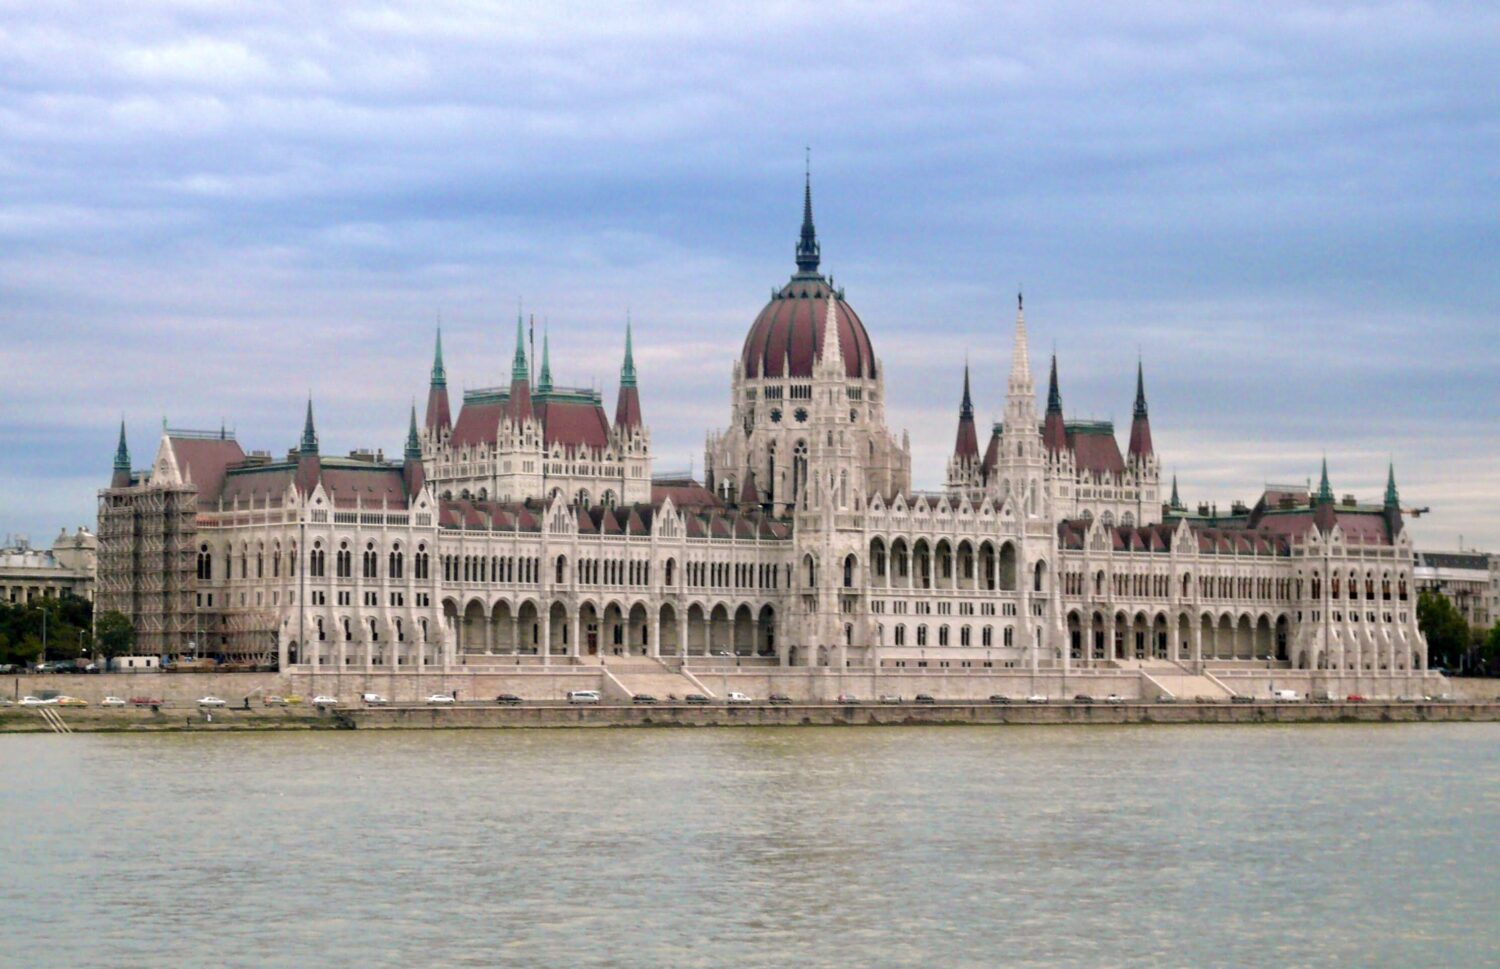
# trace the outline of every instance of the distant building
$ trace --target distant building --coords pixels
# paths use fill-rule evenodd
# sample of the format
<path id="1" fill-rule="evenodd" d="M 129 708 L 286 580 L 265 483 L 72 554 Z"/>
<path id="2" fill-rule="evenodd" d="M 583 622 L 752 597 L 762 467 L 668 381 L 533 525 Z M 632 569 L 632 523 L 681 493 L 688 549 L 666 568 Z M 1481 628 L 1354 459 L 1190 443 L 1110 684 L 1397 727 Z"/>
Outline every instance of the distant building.
<path id="1" fill-rule="evenodd" d="M 64 528 L 56 538 L 51 549 L 46 550 L 33 548 L 25 538 L 14 539 L 0 550 L 0 596 L 10 603 L 19 604 L 42 598 L 70 595 L 92 600 L 94 595 L 94 582 L 97 542 L 95 535 L 80 526 L 71 536 Z"/>
<path id="2" fill-rule="evenodd" d="M 1500 556 L 1476 551 L 1452 552 L 1416 551 L 1413 578 L 1418 591 L 1431 591 L 1442 595 L 1451 601 L 1472 628 L 1490 628 L 1500 614 Z"/>

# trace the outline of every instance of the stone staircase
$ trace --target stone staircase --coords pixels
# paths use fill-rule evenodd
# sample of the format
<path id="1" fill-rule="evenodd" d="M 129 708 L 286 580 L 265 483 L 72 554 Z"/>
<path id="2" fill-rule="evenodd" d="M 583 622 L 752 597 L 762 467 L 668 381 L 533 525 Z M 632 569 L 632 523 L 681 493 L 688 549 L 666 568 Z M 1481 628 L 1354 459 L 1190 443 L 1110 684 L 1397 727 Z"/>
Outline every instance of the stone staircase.
<path id="1" fill-rule="evenodd" d="M 671 695 L 680 699 L 690 693 L 699 693 L 711 697 L 715 695 L 689 673 L 674 671 L 659 660 L 647 657 L 609 657 L 603 666 L 606 700 L 627 702 L 636 694 L 648 694 L 665 703 Z"/>
<path id="2" fill-rule="evenodd" d="M 1159 692 L 1169 694 L 1177 699 L 1190 701 L 1200 699 L 1215 701 L 1227 701 L 1233 694 L 1222 682 L 1210 675 L 1193 673 L 1174 662 L 1163 660 L 1143 661 L 1139 666 L 1145 687 L 1155 686 Z M 1149 693 L 1150 689 L 1143 689 L 1143 694 Z"/>

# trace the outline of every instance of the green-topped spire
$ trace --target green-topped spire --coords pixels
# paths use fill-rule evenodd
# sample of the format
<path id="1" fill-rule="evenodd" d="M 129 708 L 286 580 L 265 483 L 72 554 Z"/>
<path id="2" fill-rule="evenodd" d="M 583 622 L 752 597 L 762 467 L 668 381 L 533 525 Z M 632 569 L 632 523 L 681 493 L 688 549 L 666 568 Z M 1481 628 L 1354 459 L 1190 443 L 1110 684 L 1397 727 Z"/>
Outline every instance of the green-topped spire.
<path id="1" fill-rule="evenodd" d="M 1395 478 L 1393 462 L 1388 465 L 1388 477 L 1384 499 L 1384 504 L 1387 509 L 1399 509 L 1400 501 Z"/>
<path id="2" fill-rule="evenodd" d="M 115 471 L 123 471 L 128 473 L 130 469 L 130 459 L 126 437 L 125 423 L 122 418 L 120 426 L 119 438 L 113 466 Z"/>
<path id="3" fill-rule="evenodd" d="M 1329 480 L 1326 455 L 1322 461 L 1320 484 L 1315 500 L 1315 504 L 1334 504 L 1334 497 Z"/>
<path id="4" fill-rule="evenodd" d="M 522 316 L 518 311 L 516 335 L 516 348 L 513 362 L 512 383 L 519 381 L 529 385 L 530 375 L 525 348 L 525 336 Z"/>
<path id="5" fill-rule="evenodd" d="M 446 386 L 446 376 L 443 358 L 441 336 L 441 327 L 437 327 L 435 354 L 431 374 L 431 386 L 436 387 Z"/>
<path id="6" fill-rule="evenodd" d="M 540 393 L 550 393 L 553 388 L 553 383 L 550 366 L 549 335 L 548 331 L 544 326 L 544 335 L 542 356 L 537 388 Z"/>
<path id="7" fill-rule="evenodd" d="M 410 460 L 421 460 L 421 450 L 416 418 L 415 405 L 414 400 L 411 406 L 409 428 L 405 449 L 405 459 Z"/>
<path id="8" fill-rule="evenodd" d="M 637 378 L 633 359 L 631 322 L 627 318 L 627 327 L 625 341 L 624 361 L 621 370 L 620 383 L 621 387 L 636 387 Z"/>
<path id="9" fill-rule="evenodd" d="M 307 404 L 304 428 L 299 450 L 303 454 L 316 454 L 318 450 L 318 438 L 315 430 L 312 401 L 310 395 Z"/>
<path id="10" fill-rule="evenodd" d="M 1169 508 L 1175 511 L 1181 511 L 1185 510 L 1179 496 L 1177 479 L 1174 473 L 1172 480 L 1172 488 Z"/>

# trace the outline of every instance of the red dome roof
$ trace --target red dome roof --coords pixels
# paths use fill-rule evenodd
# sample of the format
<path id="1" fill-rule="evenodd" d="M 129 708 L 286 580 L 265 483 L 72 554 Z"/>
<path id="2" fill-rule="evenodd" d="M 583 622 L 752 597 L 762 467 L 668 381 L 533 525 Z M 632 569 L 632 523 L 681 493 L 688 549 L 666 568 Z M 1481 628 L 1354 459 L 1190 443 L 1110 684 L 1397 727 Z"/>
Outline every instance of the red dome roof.
<path id="1" fill-rule="evenodd" d="M 811 378 L 815 361 L 821 359 L 823 334 L 831 288 L 822 276 L 814 273 L 799 273 L 775 295 L 757 317 L 746 339 L 742 356 L 745 377 L 751 378 L 779 377 L 785 369 L 789 377 Z M 876 366 L 872 346 L 862 322 L 847 302 L 839 298 L 836 311 L 839 328 L 840 349 L 847 376 L 853 378 L 874 378 Z"/>

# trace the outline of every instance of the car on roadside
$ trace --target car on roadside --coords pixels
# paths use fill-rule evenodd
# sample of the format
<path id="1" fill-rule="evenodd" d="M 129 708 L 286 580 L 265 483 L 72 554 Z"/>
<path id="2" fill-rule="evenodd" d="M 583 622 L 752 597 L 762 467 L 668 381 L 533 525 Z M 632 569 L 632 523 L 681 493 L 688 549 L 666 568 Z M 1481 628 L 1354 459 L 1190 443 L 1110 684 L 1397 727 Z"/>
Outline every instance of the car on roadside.
<path id="1" fill-rule="evenodd" d="M 861 701 L 856 695 L 844 693 L 840 693 L 837 698 L 837 702 L 843 704 L 859 704 Z"/>
<path id="2" fill-rule="evenodd" d="M 30 695 L 25 695 L 20 701 L 20 705 L 31 707 L 49 705 L 55 705 L 56 701 L 55 698 L 49 699 L 45 699 Z"/>
<path id="3" fill-rule="evenodd" d="M 56 698 L 57 705 L 71 707 L 88 707 L 88 701 L 80 698 L 67 695 L 61 695 Z"/>
<path id="4" fill-rule="evenodd" d="M 133 706 L 138 708 L 157 707 L 164 705 L 164 699 L 145 696 L 131 697 L 129 703 Z"/>
<path id="5" fill-rule="evenodd" d="M 1048 703 L 1048 699 L 1045 695 L 1033 694 L 1026 697 L 1026 703 L 1031 704 L 1044 704 Z"/>
<path id="6" fill-rule="evenodd" d="M 1126 702 L 1125 698 L 1117 694 L 1111 693 L 1104 698 L 1104 702 L 1107 704 L 1118 705 L 1124 704 Z"/>
<path id="7" fill-rule="evenodd" d="M 1346 695 L 1345 702 L 1350 703 L 1361 703 L 1366 702 L 1366 698 L 1362 695 L 1355 693 Z"/>
<path id="8" fill-rule="evenodd" d="M 1231 697 L 1231 702 L 1235 704 L 1252 704 L 1255 702 L 1252 696 L 1241 694 L 1236 694 Z"/>
<path id="9" fill-rule="evenodd" d="M 903 699 L 900 695 L 886 694 L 880 694 L 877 700 L 878 703 L 891 705 L 903 703 Z"/>
<path id="10" fill-rule="evenodd" d="M 1007 705 L 1013 702 L 1008 695 L 995 694 L 990 696 L 988 700 L 989 703 L 997 705 Z"/>
<path id="11" fill-rule="evenodd" d="M 17 667 L 13 664 L 6 663 L 4 664 L 0 664 L 0 675 L 7 675 L 15 673 L 17 671 Z"/>
<path id="12" fill-rule="evenodd" d="M 424 702 L 429 705 L 452 705 L 456 702 L 454 697 L 449 694 L 432 694 L 427 697 Z"/>
<path id="13" fill-rule="evenodd" d="M 263 706 L 286 706 L 288 701 L 283 697 L 279 695 L 265 695 L 262 699 Z"/>
<path id="14" fill-rule="evenodd" d="M 581 705 L 594 705 L 598 704 L 602 701 L 602 697 L 599 691 L 595 690 L 574 690 L 568 692 L 566 697 L 568 704 Z"/>
<path id="15" fill-rule="evenodd" d="M 656 705 L 658 702 L 657 698 L 653 695 L 645 693 L 640 693 L 632 695 L 632 703 L 636 705 Z"/>
<path id="16" fill-rule="evenodd" d="M 329 695 L 315 695 L 311 701 L 313 705 L 322 707 L 329 706 L 337 706 L 339 701 L 336 697 Z"/>
<path id="17" fill-rule="evenodd" d="M 1396 702 L 1401 703 L 1417 703 L 1424 702 L 1424 698 L 1419 696 L 1407 695 L 1400 695 L 1396 698 Z"/>
<path id="18" fill-rule="evenodd" d="M 1078 694 L 1073 697 L 1073 702 L 1080 705 L 1091 705 L 1095 702 L 1091 695 L 1083 694 Z"/>
<path id="19" fill-rule="evenodd" d="M 932 705 L 936 703 L 935 699 L 932 695 L 924 693 L 915 694 L 914 702 L 919 705 Z"/>
<path id="20" fill-rule="evenodd" d="M 768 703 L 772 705 L 789 705 L 793 702 L 790 697 L 784 694 L 778 693 L 771 693 L 768 698 Z"/>
<path id="21" fill-rule="evenodd" d="M 729 704 L 750 704 L 754 702 L 750 696 L 742 692 L 732 691 L 726 694 L 725 701 Z"/>
<path id="22" fill-rule="evenodd" d="M 289 694 L 284 696 L 284 701 L 286 705 L 300 705 L 304 702 L 304 698 L 298 694 Z"/>
<path id="23" fill-rule="evenodd" d="M 521 697 L 512 693 L 504 693 L 496 696 L 496 703 L 500 705 L 519 705 L 524 701 Z"/>
<path id="24" fill-rule="evenodd" d="M 705 695 L 697 693 L 690 693 L 685 696 L 684 700 L 687 704 L 696 705 L 707 705 L 712 701 Z"/>
<path id="25" fill-rule="evenodd" d="M 215 696 L 210 695 L 200 698 L 196 701 L 198 706 L 203 707 L 223 707 L 227 705 L 225 700 Z"/>
<path id="26" fill-rule="evenodd" d="M 6 697 L 0 697 L 0 707 L 7 707 L 15 705 L 16 702 Z"/>
<path id="27" fill-rule="evenodd" d="M 100 707 L 125 707 L 127 702 L 123 699 L 115 696 L 106 696 L 100 703 Z"/>
<path id="28" fill-rule="evenodd" d="M 1178 698 L 1172 694 L 1164 693 L 1157 696 L 1153 701 L 1157 703 L 1170 704 L 1174 704 L 1178 702 Z"/>
<path id="29" fill-rule="evenodd" d="M 365 704 L 375 706 L 388 705 L 389 701 L 385 696 L 377 693 L 362 693 L 361 698 Z"/>

